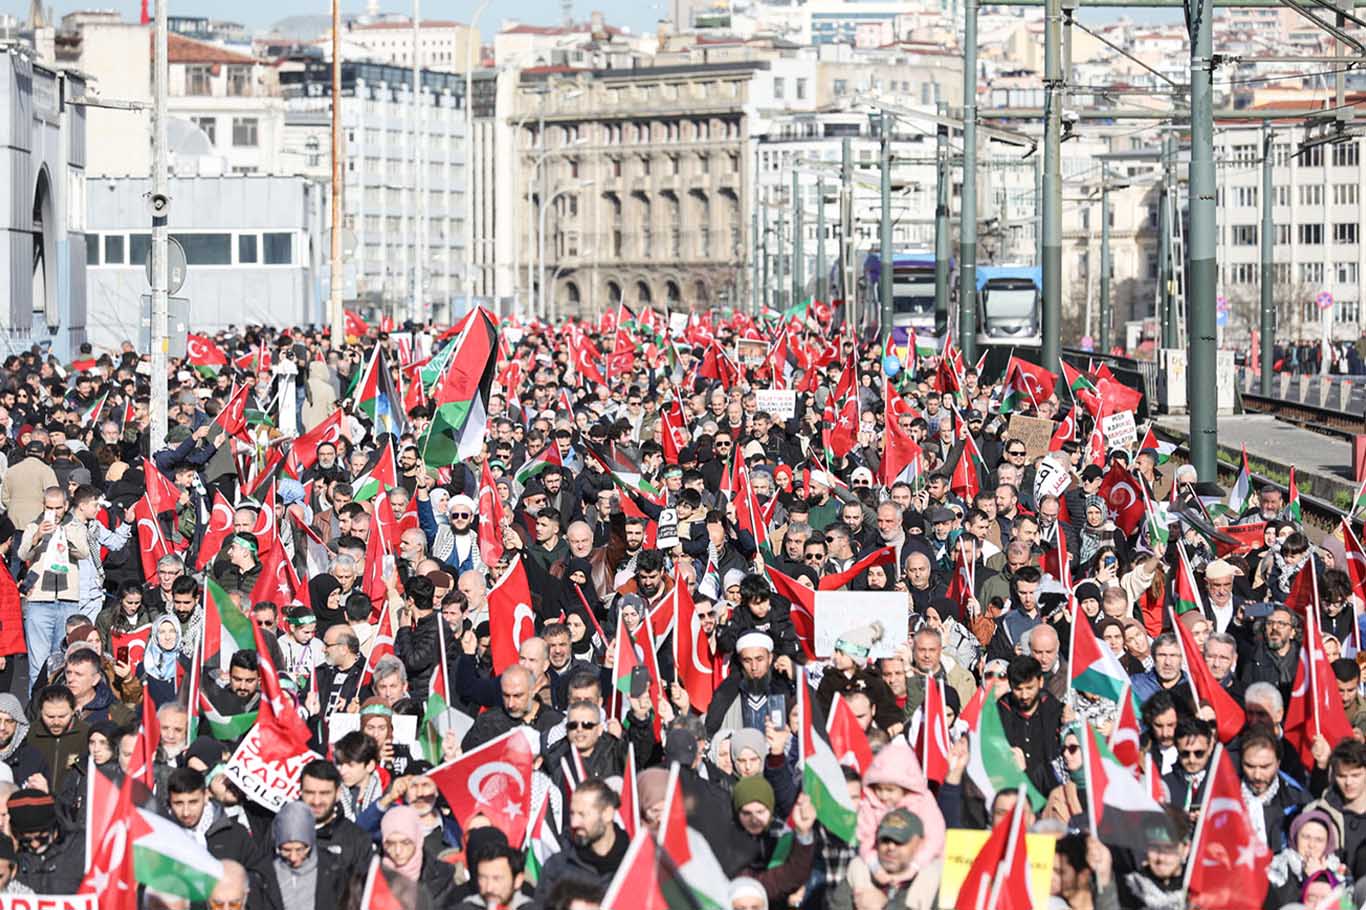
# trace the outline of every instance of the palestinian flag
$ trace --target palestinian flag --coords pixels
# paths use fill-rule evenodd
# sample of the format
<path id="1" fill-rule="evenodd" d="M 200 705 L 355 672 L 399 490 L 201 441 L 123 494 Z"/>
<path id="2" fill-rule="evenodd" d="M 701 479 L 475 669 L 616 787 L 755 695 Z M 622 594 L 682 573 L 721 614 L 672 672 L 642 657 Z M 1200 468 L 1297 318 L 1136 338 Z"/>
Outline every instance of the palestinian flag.
<path id="1" fill-rule="evenodd" d="M 681 875 L 673 859 L 657 845 L 653 836 L 643 828 L 633 839 L 601 903 L 604 908 L 640 910 L 704 910 L 693 892 Z"/>
<path id="2" fill-rule="evenodd" d="M 1255 505 L 1256 497 L 1252 484 L 1245 445 L 1242 449 L 1242 459 L 1240 471 L 1228 495 L 1227 507 L 1233 517 L 1241 516 Z"/>
<path id="3" fill-rule="evenodd" d="M 1157 454 L 1157 461 L 1159 465 L 1167 463 L 1176 448 L 1175 444 L 1160 441 L 1156 436 L 1151 426 L 1149 426 L 1139 447 L 1139 451 L 1146 449 L 1153 449 Z"/>
<path id="4" fill-rule="evenodd" d="M 548 467 L 563 467 L 558 445 L 552 441 L 535 457 L 531 459 L 516 472 L 514 479 L 515 486 L 520 490 L 533 478 L 538 476 Z"/>
<path id="5" fill-rule="evenodd" d="M 1086 807 L 1092 834 L 1106 844 L 1127 848 L 1140 853 L 1166 834 L 1166 817 L 1163 809 L 1151 796 L 1142 782 L 1123 764 L 1117 759 L 1091 724 L 1084 722 L 1081 733 Z"/>
<path id="6" fill-rule="evenodd" d="M 212 889 L 223 876 L 223 865 L 216 859 L 186 831 L 174 822 L 142 809 L 135 809 L 136 817 L 129 826 L 129 835 L 133 840 L 134 868 L 137 882 L 162 893 L 176 895 L 192 902 L 206 902 Z"/>
<path id="7" fill-rule="evenodd" d="M 971 749 L 967 773 L 981 791 L 987 804 L 990 805 L 996 793 L 1001 790 L 1024 789 L 1036 811 L 1043 807 L 1045 800 L 1016 763 L 1000 715 L 1000 709 L 996 699 L 989 697 L 983 703 L 976 733 L 971 739 Z"/>
<path id="8" fill-rule="evenodd" d="M 527 831 L 527 840 L 525 846 L 525 873 L 527 880 L 534 884 L 539 883 L 541 872 L 550 857 L 561 850 L 560 841 L 548 816 L 549 799 L 548 794 L 542 798 L 540 807 Z"/>
<path id="9" fill-rule="evenodd" d="M 107 390 L 103 395 L 94 401 L 82 411 L 80 411 L 80 423 L 85 426 L 90 427 L 96 426 L 104 412 L 105 406 L 110 393 Z"/>
<path id="10" fill-rule="evenodd" d="M 849 844 L 855 843 L 857 821 L 856 810 L 849 796 L 841 767 L 832 749 L 823 736 L 817 735 L 812 706 L 812 691 L 803 668 L 797 686 L 799 717 L 798 726 L 801 731 L 799 747 L 799 763 L 802 773 L 802 788 L 811 800 L 819 822 L 835 837 Z"/>
<path id="11" fill-rule="evenodd" d="M 477 454 L 484 443 L 487 415 L 487 404 L 496 372 L 497 354 L 497 329 L 487 311 L 480 307 L 457 341 L 457 348 L 452 360 L 433 392 L 433 415 L 430 426 L 419 442 L 425 464 L 434 467 L 447 467 Z"/>
<path id="12" fill-rule="evenodd" d="M 1295 468 L 1292 464 L 1289 471 L 1288 490 L 1288 501 L 1286 511 L 1287 517 L 1298 525 L 1302 520 L 1302 510 L 1300 497 L 1295 478 Z"/>
<path id="13" fill-rule="evenodd" d="M 659 825 L 658 842 L 676 865 L 679 874 L 704 910 L 722 910 L 729 907 L 728 892 L 729 883 L 711 847 L 701 834 L 687 825 L 683 791 L 679 779 L 679 765 L 673 762 L 666 788 L 665 806 Z"/>
<path id="14" fill-rule="evenodd" d="M 447 626 L 444 619 L 438 617 L 437 641 L 438 645 L 438 659 L 430 678 L 422 723 L 424 738 L 423 745 L 428 761 L 435 765 L 443 764 L 442 747 L 442 736 L 438 728 L 437 721 L 450 705 L 450 694 L 446 647 L 445 643 Z"/>
<path id="15" fill-rule="evenodd" d="M 211 577 L 206 577 L 204 591 L 204 615 L 201 636 L 201 652 L 204 665 L 210 667 L 218 666 L 226 673 L 233 654 L 240 650 L 256 650 L 251 618 L 244 615 L 221 586 Z"/>
<path id="16" fill-rule="evenodd" d="M 1079 605 L 1073 597 L 1073 614 L 1071 626 L 1071 640 L 1069 645 L 1071 682 L 1071 687 L 1076 690 L 1101 697 L 1118 704 L 1122 698 L 1130 677 L 1108 646 L 1098 640 L 1087 618 L 1080 613 Z"/>
<path id="17" fill-rule="evenodd" d="M 1354 518 L 1364 510 L 1366 510 L 1366 480 L 1364 480 L 1354 496 L 1348 518 L 1350 519 Z"/>
<path id="18" fill-rule="evenodd" d="M 237 742 L 245 736 L 258 719 L 258 710 L 235 714 L 223 714 L 215 708 L 201 690 L 199 694 L 199 713 L 200 725 L 199 732 L 203 732 L 206 724 L 209 733 L 213 738 L 225 742 Z"/>
<path id="19" fill-rule="evenodd" d="M 453 356 L 459 340 L 453 337 L 442 349 L 424 363 L 418 371 L 419 385 L 430 394 L 435 388 L 437 383 L 444 374 Z"/>
<path id="20" fill-rule="evenodd" d="M 1060 364 L 1066 385 L 1075 398 L 1080 393 L 1096 396 L 1099 390 L 1089 376 L 1081 371 L 1060 360 Z"/>
<path id="21" fill-rule="evenodd" d="M 1016 367 L 1015 361 L 1012 359 L 1003 383 L 1003 393 L 999 409 L 1002 416 L 1023 411 L 1028 404 L 1038 404 L 1031 397 L 1029 384 L 1024 376 Z"/>
<path id="22" fill-rule="evenodd" d="M 365 369 L 359 373 L 345 397 L 351 398 L 353 413 L 363 413 L 370 419 L 375 437 L 386 433 L 401 436 L 408 428 L 408 423 L 401 399 L 395 388 L 384 355 L 377 344 L 371 358 Z"/>
<path id="23" fill-rule="evenodd" d="M 585 444 L 586 450 L 602 467 L 615 484 L 628 493 L 638 493 L 652 500 L 659 496 L 658 490 L 644 478 L 640 467 L 622 458 L 613 451 L 605 452 L 590 444 Z"/>
<path id="24" fill-rule="evenodd" d="M 392 442 L 388 442 L 381 451 L 375 465 L 357 479 L 353 486 L 353 500 L 360 502 L 367 501 L 392 489 L 398 485 L 396 465 Z"/>
<path id="25" fill-rule="evenodd" d="M 1177 549 L 1178 557 L 1177 576 L 1175 584 L 1176 597 L 1175 602 L 1175 610 L 1178 616 L 1191 611 L 1202 611 L 1202 604 L 1192 571 L 1183 545 L 1178 541 Z"/>
<path id="26" fill-rule="evenodd" d="M 227 356 L 211 338 L 193 333 L 187 333 L 186 360 L 192 368 L 203 376 L 216 376 L 228 362 Z"/>

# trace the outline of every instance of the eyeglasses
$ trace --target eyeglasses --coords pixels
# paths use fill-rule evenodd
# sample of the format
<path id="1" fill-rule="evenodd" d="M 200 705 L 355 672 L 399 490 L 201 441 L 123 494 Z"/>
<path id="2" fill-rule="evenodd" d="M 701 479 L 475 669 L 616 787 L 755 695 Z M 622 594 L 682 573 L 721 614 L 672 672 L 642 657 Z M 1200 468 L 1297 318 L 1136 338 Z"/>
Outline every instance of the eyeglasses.
<path id="1" fill-rule="evenodd" d="M 245 905 L 246 898 L 226 899 L 220 899 L 208 898 L 207 905 L 210 910 L 241 910 Z"/>
<path id="2" fill-rule="evenodd" d="M 588 731 L 598 727 L 598 722 L 594 721 L 566 721 L 566 730 L 572 732 L 580 730 Z"/>
<path id="3" fill-rule="evenodd" d="M 1071 743 L 1064 746 L 1064 752 L 1069 755 L 1074 755 L 1080 752 L 1080 745 L 1075 743 Z"/>
<path id="4" fill-rule="evenodd" d="M 1013 457 L 1016 456 L 1022 456 L 1026 455 L 1026 450 L 1021 449 L 1019 450 L 1008 450 L 1006 454 Z"/>
<path id="5" fill-rule="evenodd" d="M 719 440 L 714 443 L 714 447 L 719 448 L 727 448 L 731 447 L 732 443 L 727 440 Z"/>
<path id="6" fill-rule="evenodd" d="M 453 519 L 469 519 L 473 517 L 471 512 L 466 511 L 457 511 L 449 513 L 449 517 Z"/>
<path id="7" fill-rule="evenodd" d="M 1293 628 L 1294 624 L 1291 622 L 1283 620 L 1275 620 L 1269 619 L 1265 622 L 1267 627 L 1285 628 Z"/>
<path id="8" fill-rule="evenodd" d="M 1180 758 L 1192 758 L 1199 759 L 1203 758 L 1208 754 L 1208 750 L 1205 749 L 1193 750 L 1178 750 L 1178 754 Z"/>
<path id="9" fill-rule="evenodd" d="M 1001 679 L 1005 679 L 1005 673 L 987 671 L 989 672 L 984 673 L 984 680 Z"/>

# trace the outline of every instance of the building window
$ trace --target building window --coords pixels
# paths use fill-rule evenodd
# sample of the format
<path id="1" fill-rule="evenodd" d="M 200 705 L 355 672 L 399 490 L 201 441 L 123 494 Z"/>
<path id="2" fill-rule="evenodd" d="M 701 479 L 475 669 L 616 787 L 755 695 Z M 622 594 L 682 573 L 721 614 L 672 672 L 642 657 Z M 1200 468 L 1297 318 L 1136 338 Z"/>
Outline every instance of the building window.
<path id="1" fill-rule="evenodd" d="M 1359 159 L 1359 145 L 1355 142 L 1333 145 L 1332 162 L 1334 166 L 1354 167 L 1358 165 Z"/>
<path id="2" fill-rule="evenodd" d="M 232 146 L 237 147 L 256 147 L 258 143 L 258 119 L 253 117 L 234 117 L 232 128 Z"/>
<path id="3" fill-rule="evenodd" d="M 1323 145 L 1319 145 L 1308 148 L 1302 148 L 1298 157 L 1301 166 L 1306 167 L 1315 168 L 1322 167 L 1324 162 Z"/>
<path id="4" fill-rule="evenodd" d="M 143 233 L 139 234 L 131 234 L 129 238 L 129 261 L 135 265 L 141 265 L 147 262 L 150 255 L 151 241 L 151 233 Z"/>
<path id="5" fill-rule="evenodd" d="M 1316 184 L 1314 185 L 1301 185 L 1299 188 L 1299 203 L 1302 205 L 1321 205 L 1323 201 L 1323 187 Z"/>
<path id="6" fill-rule="evenodd" d="M 1286 206 L 1290 205 L 1290 186 L 1276 186 L 1274 189 L 1274 204 L 1280 206 Z"/>
<path id="7" fill-rule="evenodd" d="M 1292 265 L 1289 263 L 1273 263 L 1273 284 L 1285 286 L 1291 284 L 1292 270 Z"/>
<path id="8" fill-rule="evenodd" d="M 1333 224 L 1333 239 L 1335 243 L 1343 244 L 1354 245 L 1358 242 L 1358 224 L 1354 222 L 1347 222 Z"/>
<path id="9" fill-rule="evenodd" d="M 212 69 L 210 65 L 204 64 L 186 65 L 185 84 L 185 94 L 192 96 L 207 96 L 212 94 Z"/>
<path id="10" fill-rule="evenodd" d="M 231 265 L 231 235 L 227 233 L 172 234 L 184 249 L 187 265 Z"/>
<path id="11" fill-rule="evenodd" d="M 190 117 L 193 124 L 205 134 L 211 146 L 216 146 L 216 128 L 217 118 L 210 116 Z"/>
<path id="12" fill-rule="evenodd" d="M 1275 244 L 1280 245 L 1289 245 L 1291 242 L 1291 225 L 1287 224 L 1275 224 Z"/>
<path id="13" fill-rule="evenodd" d="M 1258 204 L 1258 188 L 1254 186 L 1241 186 L 1235 188 L 1235 204 L 1239 206 L 1250 207 L 1256 207 Z"/>
<path id="14" fill-rule="evenodd" d="M 234 97 L 244 97 L 251 95 L 251 67 L 243 65 L 227 67 L 227 95 Z"/>
<path id="15" fill-rule="evenodd" d="M 848 82 L 844 79 L 835 79 L 833 82 L 833 92 L 835 96 L 840 97 L 844 96 L 848 94 Z"/>
<path id="16" fill-rule="evenodd" d="M 1335 269 L 1337 284 L 1354 285 L 1358 282 L 1358 263 L 1353 261 L 1345 261 L 1336 263 Z"/>
<path id="17" fill-rule="evenodd" d="M 784 99 L 785 95 L 785 80 L 781 77 L 775 77 L 773 81 L 773 90 L 774 98 L 780 100 Z"/>
<path id="18" fill-rule="evenodd" d="M 1300 244 L 1309 245 L 1318 245 L 1323 243 L 1323 224 L 1298 224 L 1298 240 Z"/>
<path id="19" fill-rule="evenodd" d="M 1301 282 L 1317 286 L 1322 285 L 1324 273 L 1323 263 L 1301 263 L 1299 269 Z"/>
<path id="20" fill-rule="evenodd" d="M 100 246 L 100 239 L 99 235 L 93 234 L 85 234 L 86 252 L 86 262 L 88 266 L 94 266 L 99 264 Z"/>
<path id="21" fill-rule="evenodd" d="M 797 100 L 805 100 L 807 96 L 807 87 L 808 79 L 800 77 L 796 79 L 796 96 Z"/>
<path id="22" fill-rule="evenodd" d="M 109 265 L 125 265 L 125 237 L 119 233 L 104 236 L 104 264 Z"/>
<path id="23" fill-rule="evenodd" d="M 1232 243 L 1236 246 L 1255 246 L 1258 242 L 1258 225 L 1234 225 L 1232 228 Z"/>
<path id="24" fill-rule="evenodd" d="M 1290 161 L 1291 150 L 1288 143 L 1277 143 L 1273 145 L 1273 162 L 1274 166 L 1283 167 L 1288 165 Z"/>
<path id="25" fill-rule="evenodd" d="M 1333 184 L 1332 199 L 1334 204 L 1339 205 L 1353 205 L 1357 204 L 1358 198 L 1358 186 L 1354 183 Z"/>
<path id="26" fill-rule="evenodd" d="M 1257 266 L 1253 263 L 1237 263 L 1232 265 L 1231 270 L 1231 283 L 1236 284 L 1251 284 L 1255 283 Z"/>
<path id="27" fill-rule="evenodd" d="M 258 237 L 254 234 L 241 234 L 238 239 L 238 264 L 253 264 L 258 262 Z"/>
<path id="28" fill-rule="evenodd" d="M 268 232 L 263 234 L 264 264 L 269 265 L 292 265 L 292 234 L 287 232 Z"/>
<path id="29" fill-rule="evenodd" d="M 1360 314 L 1360 306 L 1357 300 L 1337 300 L 1334 305 L 1334 320 L 1339 323 L 1346 324 L 1355 324 L 1359 322 Z"/>

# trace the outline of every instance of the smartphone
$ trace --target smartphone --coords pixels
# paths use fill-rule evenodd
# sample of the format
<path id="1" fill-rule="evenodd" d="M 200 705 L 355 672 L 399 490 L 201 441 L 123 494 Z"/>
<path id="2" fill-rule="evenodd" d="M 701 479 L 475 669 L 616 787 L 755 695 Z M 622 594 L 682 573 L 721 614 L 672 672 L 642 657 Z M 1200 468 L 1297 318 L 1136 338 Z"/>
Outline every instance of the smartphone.
<path id="1" fill-rule="evenodd" d="M 54 510 L 49 508 L 44 510 L 43 516 L 45 522 L 55 522 L 55 514 Z"/>
<path id="2" fill-rule="evenodd" d="M 1103 561 L 1107 567 L 1114 568 L 1118 562 L 1117 557 L 1111 554 L 1106 556 Z"/>
<path id="3" fill-rule="evenodd" d="M 770 721 L 775 728 L 780 729 L 785 727 L 787 722 L 785 696 L 780 694 L 773 694 L 768 696 L 767 705 Z"/>
<path id="4" fill-rule="evenodd" d="M 129 646 L 124 645 L 119 647 L 116 651 L 115 657 L 117 662 L 122 663 L 127 663 L 129 658 L 130 651 Z"/>

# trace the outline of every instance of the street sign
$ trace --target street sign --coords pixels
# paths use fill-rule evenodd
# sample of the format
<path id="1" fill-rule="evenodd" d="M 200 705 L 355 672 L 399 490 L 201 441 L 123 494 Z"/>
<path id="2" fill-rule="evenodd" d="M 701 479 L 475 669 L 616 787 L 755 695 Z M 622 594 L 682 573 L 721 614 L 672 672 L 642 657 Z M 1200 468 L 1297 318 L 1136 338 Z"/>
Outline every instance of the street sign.
<path id="1" fill-rule="evenodd" d="M 170 296 L 168 300 L 168 356 L 175 358 L 185 358 L 190 310 L 190 299 Z M 143 295 L 139 326 L 139 351 L 151 351 L 151 295 Z"/>
<path id="2" fill-rule="evenodd" d="M 187 274 L 187 263 L 184 251 L 179 242 L 173 237 L 168 237 L 168 295 L 174 295 L 181 290 L 185 282 Z M 149 286 L 153 283 L 151 253 L 149 249 L 145 265 L 146 278 Z"/>
<path id="3" fill-rule="evenodd" d="M 1226 326 L 1229 320 L 1230 307 L 1227 298 L 1223 295 L 1216 296 L 1216 323 L 1218 327 L 1222 327 Z"/>
<path id="4" fill-rule="evenodd" d="M 1320 310 L 1326 310 L 1332 307 L 1334 303 L 1334 299 L 1332 293 L 1328 291 L 1320 291 L 1315 297 L 1315 303 Z"/>

